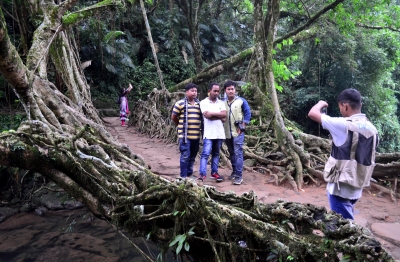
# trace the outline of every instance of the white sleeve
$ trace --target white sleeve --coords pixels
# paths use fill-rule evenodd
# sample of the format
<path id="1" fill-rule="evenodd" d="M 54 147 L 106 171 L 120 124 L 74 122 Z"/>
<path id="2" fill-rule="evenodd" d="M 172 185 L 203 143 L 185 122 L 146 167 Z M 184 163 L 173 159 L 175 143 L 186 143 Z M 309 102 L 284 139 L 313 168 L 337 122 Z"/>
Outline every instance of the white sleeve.
<path id="1" fill-rule="evenodd" d="M 321 119 L 322 127 L 330 132 L 333 141 L 336 146 L 340 146 L 342 145 L 346 142 L 347 138 L 347 124 L 345 118 L 339 117 L 331 117 L 327 115 L 323 114 L 322 116 L 321 114 Z"/>
<path id="2" fill-rule="evenodd" d="M 203 100 L 201 101 L 200 102 L 200 109 L 202 112 L 209 111 L 207 107 L 207 103 L 208 105 L 207 101 Z"/>

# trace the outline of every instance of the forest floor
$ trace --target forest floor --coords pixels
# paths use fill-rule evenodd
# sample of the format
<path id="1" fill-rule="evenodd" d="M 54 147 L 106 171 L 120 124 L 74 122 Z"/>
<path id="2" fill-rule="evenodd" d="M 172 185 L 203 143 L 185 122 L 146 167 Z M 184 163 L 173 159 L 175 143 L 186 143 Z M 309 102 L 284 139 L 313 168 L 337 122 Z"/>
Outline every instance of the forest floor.
<path id="1" fill-rule="evenodd" d="M 385 248 L 395 257 L 396 261 L 400 261 L 400 211 L 399 204 L 392 201 L 388 195 L 382 195 L 378 192 L 372 189 L 364 189 L 363 196 L 356 204 L 355 209 L 355 221 L 360 225 L 370 229 Z M 330 211 L 325 188 L 325 183 L 318 187 L 313 184 L 305 185 L 300 192 L 295 192 L 289 184 L 277 185 L 265 182 L 270 179 L 269 175 L 262 174 L 257 172 L 251 172 L 245 171 L 243 174 L 243 183 L 240 185 L 233 185 L 231 180 L 226 179 L 225 181 L 218 183 L 209 177 L 210 171 L 209 164 L 207 168 L 208 172 L 207 178 L 203 183 L 210 186 L 214 186 L 222 192 L 233 191 L 238 195 L 251 190 L 255 191 L 259 201 L 265 203 L 272 203 L 279 199 L 291 202 L 308 203 L 324 207 Z M 119 118 L 115 117 L 105 117 L 106 125 L 111 134 L 117 138 L 120 142 L 128 145 L 133 152 L 142 156 L 151 167 L 152 172 L 172 181 L 176 180 L 179 176 L 179 158 L 180 154 L 177 144 L 168 144 L 159 139 L 150 137 L 137 131 L 135 127 L 121 127 Z M 231 169 L 220 167 L 219 174 L 228 177 L 231 173 Z M 194 166 L 195 171 L 194 175 L 198 175 L 199 163 L 199 159 L 197 158 Z"/>

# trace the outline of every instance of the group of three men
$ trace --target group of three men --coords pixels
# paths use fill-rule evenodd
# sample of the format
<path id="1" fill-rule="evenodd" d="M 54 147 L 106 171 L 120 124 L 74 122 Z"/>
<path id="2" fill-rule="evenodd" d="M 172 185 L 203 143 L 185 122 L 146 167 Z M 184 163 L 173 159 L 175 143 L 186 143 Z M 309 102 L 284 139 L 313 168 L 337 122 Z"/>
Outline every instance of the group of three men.
<path id="1" fill-rule="evenodd" d="M 236 82 L 229 80 L 224 84 L 225 96 L 224 102 L 218 98 L 220 93 L 220 88 L 219 84 L 214 82 L 209 85 L 208 92 L 208 96 L 200 102 L 197 98 L 197 86 L 192 83 L 187 84 L 185 88 L 186 92 L 186 97 L 176 102 L 173 109 L 171 118 L 178 127 L 179 147 L 181 153 L 180 162 L 180 177 L 184 178 L 193 176 L 193 167 L 199 147 L 201 132 L 203 135 L 203 149 L 201 155 L 199 173 L 198 179 L 205 181 L 207 174 L 207 165 L 208 159 L 211 153 L 211 178 L 214 178 L 218 182 L 224 181 L 224 177 L 218 174 L 219 156 L 220 149 L 224 140 L 227 145 L 233 172 L 227 179 L 233 180 L 233 184 L 238 185 L 242 184 L 244 128 L 250 122 L 251 114 L 250 107 L 245 99 L 236 95 Z"/>

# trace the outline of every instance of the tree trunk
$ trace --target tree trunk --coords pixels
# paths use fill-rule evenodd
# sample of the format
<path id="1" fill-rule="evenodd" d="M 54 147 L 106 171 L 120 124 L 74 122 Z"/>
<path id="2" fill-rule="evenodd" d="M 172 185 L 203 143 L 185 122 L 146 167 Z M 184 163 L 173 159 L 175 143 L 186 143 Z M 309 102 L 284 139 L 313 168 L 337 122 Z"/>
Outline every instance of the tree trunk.
<path id="1" fill-rule="evenodd" d="M 202 45 L 200 40 L 199 27 L 199 16 L 201 9 L 205 2 L 204 0 L 174 0 L 177 4 L 182 10 L 186 16 L 186 20 L 188 24 L 190 41 L 193 48 L 194 56 L 194 60 L 196 68 L 196 72 L 199 73 L 201 72 L 203 66 L 202 55 Z"/>
<path id="2" fill-rule="evenodd" d="M 166 89 L 164 83 L 162 73 L 158 62 L 157 53 L 154 44 L 153 40 L 149 23 L 147 17 L 146 11 L 143 0 L 140 0 L 140 3 L 144 20 L 150 44 L 152 51 L 155 64 L 159 78 L 160 84 L 162 89 L 164 90 Z"/>

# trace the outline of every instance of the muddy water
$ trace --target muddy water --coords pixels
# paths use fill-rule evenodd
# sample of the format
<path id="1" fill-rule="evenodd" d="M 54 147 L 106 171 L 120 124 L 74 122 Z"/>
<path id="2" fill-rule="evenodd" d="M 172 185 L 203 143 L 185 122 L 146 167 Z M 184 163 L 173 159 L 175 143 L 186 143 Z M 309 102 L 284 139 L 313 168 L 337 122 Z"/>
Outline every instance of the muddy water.
<path id="1" fill-rule="evenodd" d="M 39 216 L 34 213 L 20 213 L 9 218 L 0 224 L 0 261 L 69 261 L 73 262 L 78 261 L 132 261 L 137 262 L 146 261 L 125 238 L 124 238 L 111 226 L 106 222 L 93 216 L 85 207 L 80 209 L 71 211 L 49 211 L 42 216 Z M 148 242 L 143 239 L 134 239 L 133 242 L 147 252 L 147 254 L 155 260 L 159 252 L 153 244 Z M 173 261 L 172 255 L 167 258 L 167 261 Z"/>

